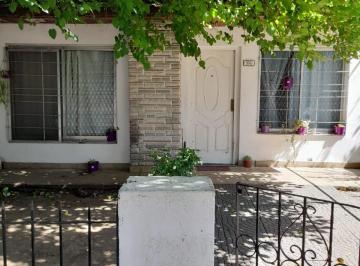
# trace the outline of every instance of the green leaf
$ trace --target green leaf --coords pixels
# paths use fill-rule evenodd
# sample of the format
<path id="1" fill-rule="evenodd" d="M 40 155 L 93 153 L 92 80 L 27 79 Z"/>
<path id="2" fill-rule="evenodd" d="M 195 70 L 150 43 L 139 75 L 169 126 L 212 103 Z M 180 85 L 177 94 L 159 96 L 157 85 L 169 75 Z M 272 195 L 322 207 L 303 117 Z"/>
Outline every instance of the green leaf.
<path id="1" fill-rule="evenodd" d="M 320 55 L 315 47 L 326 46 L 335 51 L 336 56 L 346 60 L 352 57 L 360 58 L 360 1 L 328 0 L 281 0 L 263 1 L 259 0 L 233 1 L 176 0 L 168 1 L 121 0 L 111 1 L 91 0 L 71 1 L 49 0 L 0 0 L 12 13 L 16 13 L 20 7 L 26 15 L 26 19 L 29 24 L 35 16 L 45 13 L 54 19 L 55 24 L 64 36 L 77 41 L 78 36 L 65 26 L 69 24 L 78 24 L 84 22 L 85 16 L 93 15 L 96 20 L 96 12 L 111 11 L 113 26 L 118 33 L 115 38 L 114 49 L 117 57 L 130 53 L 146 67 L 150 67 L 149 56 L 169 45 L 177 45 L 181 53 L 186 56 L 191 56 L 198 60 L 201 56 L 198 40 L 202 38 L 209 46 L 218 41 L 232 43 L 232 35 L 225 31 L 221 32 L 215 28 L 219 25 L 232 31 L 235 26 L 243 29 L 242 40 L 246 42 L 255 42 L 261 50 L 271 52 L 278 49 L 286 49 L 290 45 L 299 49 L 300 59 L 309 59 L 309 64 Z M 157 2 L 156 20 L 148 19 L 152 16 L 153 4 Z M 49 36 L 54 39 L 57 35 L 55 29 L 50 29 Z M 21 30 L 23 27 L 24 21 L 20 18 L 18 24 Z M 199 59 L 199 65 L 204 68 L 206 63 Z M 161 21 L 160 17 L 166 18 L 166 22 Z M 170 34 L 175 36 L 169 38 Z"/>
<path id="2" fill-rule="evenodd" d="M 23 30 L 24 26 L 24 21 L 22 17 L 21 16 L 18 20 L 18 26 L 20 30 Z"/>
<path id="3" fill-rule="evenodd" d="M 56 38 L 57 32 L 54 28 L 50 28 L 52 29 L 49 29 L 48 33 L 51 38 L 54 39 Z"/>
<path id="4" fill-rule="evenodd" d="M 11 13 L 15 13 L 15 12 L 17 8 L 18 4 L 16 1 L 12 1 L 9 5 L 9 9 Z"/>

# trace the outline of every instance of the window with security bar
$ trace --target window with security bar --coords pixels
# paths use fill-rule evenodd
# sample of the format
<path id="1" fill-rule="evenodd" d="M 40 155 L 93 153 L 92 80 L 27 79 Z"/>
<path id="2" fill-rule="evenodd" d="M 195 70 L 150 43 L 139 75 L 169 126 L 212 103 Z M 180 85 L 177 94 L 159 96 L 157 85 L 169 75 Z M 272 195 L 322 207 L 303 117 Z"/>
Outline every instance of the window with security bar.
<path id="1" fill-rule="evenodd" d="M 273 54 L 262 54 L 261 65 L 260 97 L 259 116 L 259 127 L 265 125 L 270 127 L 273 132 L 284 130 L 292 129 L 297 119 L 310 121 L 310 130 L 314 133 L 331 133 L 335 124 L 345 124 L 346 116 L 346 99 L 347 95 L 345 83 L 347 75 L 344 62 L 340 59 L 334 58 L 334 53 L 331 51 L 324 51 L 320 52 L 324 58 L 324 60 L 314 62 L 313 68 L 309 69 L 304 62 L 299 61 L 296 57 L 296 52 L 290 51 L 278 51 Z"/>
<path id="2" fill-rule="evenodd" d="M 115 64 L 113 51 L 91 50 L 50 49 L 40 48 L 29 49 L 15 48 L 9 50 L 11 114 L 11 126 L 12 140 L 31 140 L 50 141 L 77 138 L 85 139 L 102 138 L 106 135 L 107 130 L 114 127 L 115 93 Z"/>

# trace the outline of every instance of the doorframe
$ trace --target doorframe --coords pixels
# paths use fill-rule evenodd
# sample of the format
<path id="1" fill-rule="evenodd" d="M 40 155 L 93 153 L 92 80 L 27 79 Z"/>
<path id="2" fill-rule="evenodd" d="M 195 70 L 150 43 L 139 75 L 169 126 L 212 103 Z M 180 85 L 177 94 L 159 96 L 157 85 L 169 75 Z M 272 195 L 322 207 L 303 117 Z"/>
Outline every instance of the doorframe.
<path id="1" fill-rule="evenodd" d="M 214 50 L 233 51 L 234 55 L 234 70 L 233 91 L 234 103 L 232 144 L 231 142 L 232 150 L 232 164 L 238 164 L 239 158 L 239 144 L 240 138 L 239 134 L 240 124 L 240 103 L 241 65 L 241 46 L 230 45 L 224 46 L 218 46 L 199 46 L 201 50 Z M 189 120 L 187 119 L 189 116 L 187 105 L 188 103 L 187 82 L 186 78 L 188 73 L 189 67 L 185 67 L 195 59 L 191 58 L 187 58 L 181 55 L 180 80 L 180 87 L 181 109 L 181 116 L 182 138 L 182 142 L 187 141 L 187 137 L 186 134 Z"/>

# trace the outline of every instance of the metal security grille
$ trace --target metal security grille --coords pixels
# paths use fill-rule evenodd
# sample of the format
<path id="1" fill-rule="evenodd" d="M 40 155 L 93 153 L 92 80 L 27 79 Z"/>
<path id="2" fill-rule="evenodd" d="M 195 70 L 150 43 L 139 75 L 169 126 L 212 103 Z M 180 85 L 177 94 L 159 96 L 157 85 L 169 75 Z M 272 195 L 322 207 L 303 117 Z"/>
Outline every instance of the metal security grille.
<path id="1" fill-rule="evenodd" d="M 112 51 L 100 50 L 77 50 L 60 48 L 12 47 L 9 50 L 9 64 L 11 76 L 10 83 L 11 111 L 11 131 L 13 140 L 36 140 L 43 141 L 69 139 L 78 137 L 82 139 L 105 136 L 108 129 L 114 127 L 115 115 L 115 59 Z"/>
<path id="2" fill-rule="evenodd" d="M 58 77 L 57 72 L 57 52 L 42 50 L 37 51 L 9 51 L 10 82 L 12 140 L 58 140 L 58 94 L 57 81 Z"/>
<path id="3" fill-rule="evenodd" d="M 261 62 L 261 75 L 259 117 L 259 126 L 265 124 L 274 129 L 288 129 L 293 127 L 295 119 L 310 120 L 310 128 L 315 132 L 330 132 L 335 124 L 340 123 L 345 124 L 346 103 L 347 95 L 345 83 L 348 71 L 346 71 L 343 61 L 338 59 L 333 60 L 334 52 L 320 52 L 327 60 L 315 62 L 313 68 L 309 69 L 305 63 L 296 59 L 296 53 L 288 51 L 276 52 L 273 55 L 267 54 L 263 54 Z M 283 84 L 284 78 L 290 76 L 293 81 L 293 85 L 289 90 L 284 89 Z"/>

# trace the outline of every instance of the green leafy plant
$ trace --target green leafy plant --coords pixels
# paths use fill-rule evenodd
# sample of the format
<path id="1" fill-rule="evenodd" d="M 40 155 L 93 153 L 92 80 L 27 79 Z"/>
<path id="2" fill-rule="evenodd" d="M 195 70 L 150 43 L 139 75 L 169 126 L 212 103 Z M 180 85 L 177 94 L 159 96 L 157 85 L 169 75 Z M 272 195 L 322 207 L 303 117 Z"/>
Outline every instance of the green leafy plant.
<path id="1" fill-rule="evenodd" d="M 310 121 L 306 120 L 302 120 L 298 119 L 299 120 L 295 120 L 294 123 L 294 129 L 297 130 L 301 127 L 307 128 L 309 127 Z"/>
<path id="2" fill-rule="evenodd" d="M 194 149 L 186 148 L 182 148 L 177 154 L 176 156 L 172 156 L 169 151 L 153 152 L 150 156 L 154 161 L 154 165 L 151 170 L 149 175 L 154 176 L 193 176 L 195 172 L 195 167 L 201 164 L 200 158 Z"/>
<path id="3" fill-rule="evenodd" d="M 12 194 L 9 187 L 3 187 L 1 191 L 1 198 L 7 198 L 11 196 Z"/>
<path id="4" fill-rule="evenodd" d="M 278 49 L 283 50 L 287 48 L 298 50 L 297 57 L 301 60 L 305 59 L 310 68 L 313 61 L 322 57 L 315 47 L 324 46 L 332 48 L 335 52 L 335 56 L 345 59 L 354 58 L 359 58 L 360 44 L 360 1 L 350 1 L 336 0 L 328 1 L 310 0 L 306 1 L 272 0 L 268 1 L 258 0 L 245 1 L 231 0 L 224 1 L 198 0 L 147 1 L 141 0 L 84 0 L 80 1 L 72 0 L 63 1 L 47 0 L 3 0 L 1 4 L 8 8 L 9 13 L 14 13 L 18 19 L 19 28 L 23 30 L 25 22 L 34 26 L 37 16 L 47 16 L 54 19 L 54 27 L 48 30 L 48 35 L 54 39 L 61 33 L 67 38 L 77 41 L 79 36 L 68 25 L 83 23 L 89 20 L 100 22 L 103 14 L 112 16 L 112 24 L 117 31 L 114 43 L 115 56 L 120 57 L 130 53 L 146 67 L 150 66 L 148 57 L 158 50 L 162 50 L 169 44 L 169 40 L 165 37 L 164 30 L 169 30 L 173 32 L 182 54 L 195 57 L 203 67 L 205 62 L 201 60 L 201 52 L 198 41 L 200 37 L 211 45 L 218 41 L 232 42 L 234 38 L 233 30 L 237 27 L 243 28 L 241 36 L 246 42 L 255 42 L 265 52 L 270 52 Z M 212 29 L 212 26 L 224 26 L 224 28 Z"/>
<path id="5" fill-rule="evenodd" d="M 243 161 L 250 161 L 253 159 L 248 155 L 247 155 L 243 157 Z"/>

